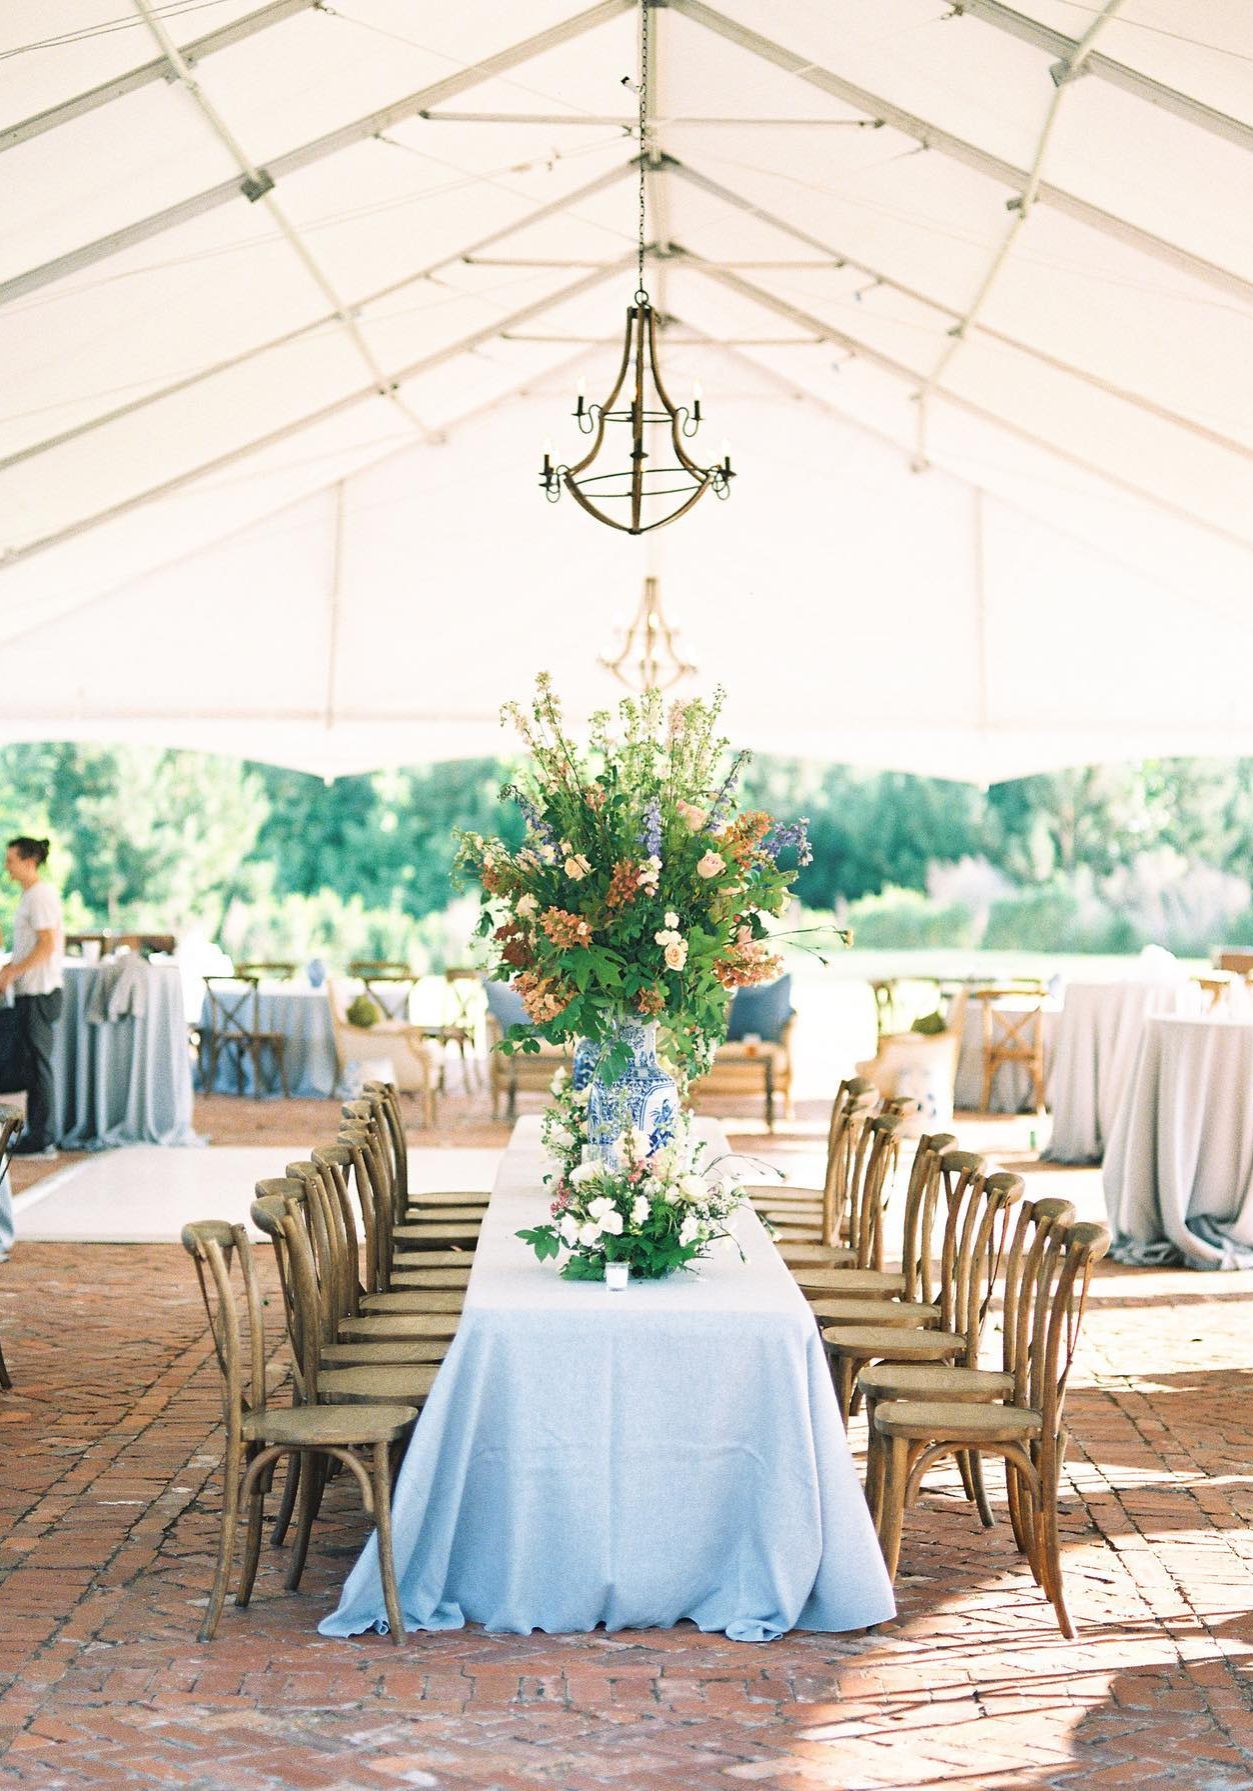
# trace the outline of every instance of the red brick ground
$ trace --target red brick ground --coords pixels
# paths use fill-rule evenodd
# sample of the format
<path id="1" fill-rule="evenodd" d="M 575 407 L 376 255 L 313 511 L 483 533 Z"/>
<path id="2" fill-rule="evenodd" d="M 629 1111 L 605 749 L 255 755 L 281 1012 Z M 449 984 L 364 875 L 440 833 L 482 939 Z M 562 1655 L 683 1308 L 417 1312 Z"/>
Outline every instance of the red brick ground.
<path id="1" fill-rule="evenodd" d="M 986 1537 L 949 1487 L 929 1495 L 908 1522 L 896 1625 L 866 1637 L 793 1636 L 759 1649 L 693 1630 L 499 1639 L 479 1632 L 333 1642 L 315 1632 L 366 1532 L 349 1486 L 333 1487 L 300 1595 L 281 1591 L 282 1554 L 267 1550 L 251 1610 L 226 1609 L 217 1641 L 205 1648 L 194 1640 L 211 1575 L 218 1507 L 217 1383 L 190 1266 L 179 1247 L 25 1245 L 0 1276 L 0 1325 L 17 1388 L 0 1399 L 0 1748 L 0 1787 L 182 1787 L 184 1791 L 381 1791 L 410 1785 L 472 1791 L 730 1791 L 759 1783 L 783 1791 L 1159 1786 L 1228 1791 L 1253 1785 L 1253 1421 L 1248 1344 L 1253 1277 L 1108 1273 L 1089 1317 L 1072 1412 L 1075 1441 L 1065 1500 L 1067 1584 L 1081 1639 L 1064 1643 L 1002 1525 Z"/>

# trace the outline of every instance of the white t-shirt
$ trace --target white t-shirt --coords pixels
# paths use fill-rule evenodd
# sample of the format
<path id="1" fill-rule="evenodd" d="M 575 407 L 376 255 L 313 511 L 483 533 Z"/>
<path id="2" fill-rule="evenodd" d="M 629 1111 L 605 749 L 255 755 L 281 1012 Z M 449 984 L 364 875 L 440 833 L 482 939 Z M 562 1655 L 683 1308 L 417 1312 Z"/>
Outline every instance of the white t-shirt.
<path id="1" fill-rule="evenodd" d="M 64 936 L 60 902 L 56 891 L 46 882 L 37 879 L 21 896 L 15 914 L 13 933 L 12 960 L 19 963 L 36 948 L 38 932 L 52 929 L 56 934 L 53 957 L 40 963 L 17 978 L 14 987 L 18 995 L 45 994 L 61 988 L 63 983 L 62 962 L 64 954 Z"/>

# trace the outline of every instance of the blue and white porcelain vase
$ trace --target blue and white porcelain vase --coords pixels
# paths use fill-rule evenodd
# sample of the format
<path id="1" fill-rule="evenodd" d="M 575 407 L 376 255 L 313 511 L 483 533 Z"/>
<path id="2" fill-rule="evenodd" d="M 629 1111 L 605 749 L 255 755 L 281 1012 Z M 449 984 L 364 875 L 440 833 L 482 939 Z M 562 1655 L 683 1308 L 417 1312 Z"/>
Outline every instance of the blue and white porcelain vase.
<path id="1" fill-rule="evenodd" d="M 650 1154 L 672 1143 L 678 1129 L 680 1106 L 677 1086 L 659 1065 L 655 1056 L 657 1027 L 655 1022 L 645 1023 L 624 1015 L 602 1042 L 591 1073 L 588 1109 L 588 1142 L 594 1156 L 607 1163 L 616 1162 L 615 1142 L 623 1132 L 634 1127 L 648 1136 Z M 630 1054 L 625 1068 L 611 1080 L 600 1068 L 619 1044 L 626 1044 Z"/>
<path id="2" fill-rule="evenodd" d="M 591 1083 L 600 1049 L 594 1040 L 580 1038 L 575 1041 L 572 1058 L 571 1080 L 574 1091 L 580 1092 Z"/>

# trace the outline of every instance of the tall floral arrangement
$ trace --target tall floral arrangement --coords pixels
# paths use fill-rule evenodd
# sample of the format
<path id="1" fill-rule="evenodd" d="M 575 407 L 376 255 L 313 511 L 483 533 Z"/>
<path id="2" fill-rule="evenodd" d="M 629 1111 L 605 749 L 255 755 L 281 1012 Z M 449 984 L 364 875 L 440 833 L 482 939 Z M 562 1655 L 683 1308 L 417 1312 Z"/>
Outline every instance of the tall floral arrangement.
<path id="1" fill-rule="evenodd" d="M 529 752 L 529 770 L 504 793 L 515 799 L 526 822 L 526 840 L 518 851 L 475 834 L 463 834 L 458 864 L 478 879 L 483 895 L 479 934 L 492 939 L 498 955 L 497 977 L 513 982 L 532 1025 L 505 1042 L 505 1049 L 539 1049 L 534 1040 L 610 1039 L 622 1015 L 661 1022 L 668 1057 L 690 1073 L 701 1067 L 725 1032 L 729 996 L 736 988 L 772 980 L 781 969 L 766 923 L 784 910 L 798 867 L 809 859 L 805 822 L 785 826 L 763 811 L 739 811 L 735 791 L 748 754 L 733 754 L 717 728 L 724 695 L 664 704 L 656 692 L 620 703 L 615 721 L 607 711 L 593 717 L 586 749 L 571 739 L 549 677 L 541 676 L 530 708 L 505 707 Z"/>

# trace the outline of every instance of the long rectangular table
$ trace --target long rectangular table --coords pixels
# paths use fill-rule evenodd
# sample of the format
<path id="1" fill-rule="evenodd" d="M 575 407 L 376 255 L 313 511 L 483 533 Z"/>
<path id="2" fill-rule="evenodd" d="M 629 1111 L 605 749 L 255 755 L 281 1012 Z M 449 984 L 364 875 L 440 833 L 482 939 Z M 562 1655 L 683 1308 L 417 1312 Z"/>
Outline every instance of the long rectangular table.
<path id="1" fill-rule="evenodd" d="M 724 1245 L 698 1271 L 612 1293 L 600 1284 L 566 1283 L 513 1235 L 547 1215 L 537 1118 L 520 1119 L 501 1164 L 476 1251 L 459 1330 L 418 1423 L 396 1483 L 392 1521 L 398 1584 L 407 1629 L 457 1628 L 470 1620 L 502 1633 L 670 1626 L 682 1619 L 746 1642 L 771 1640 L 794 1627 L 838 1632 L 873 1625 L 894 1614 L 893 1598 L 839 1417 L 821 1340 L 807 1305 L 757 1217 L 746 1209 L 734 1225 L 748 1262 Z M 323 1634 L 344 1636 L 387 1627 L 373 1537 L 348 1578 L 338 1610 L 319 1625 Z M 708 1162 L 728 1148 L 716 1122 L 700 1121 Z"/>

